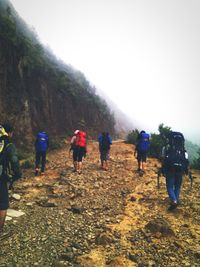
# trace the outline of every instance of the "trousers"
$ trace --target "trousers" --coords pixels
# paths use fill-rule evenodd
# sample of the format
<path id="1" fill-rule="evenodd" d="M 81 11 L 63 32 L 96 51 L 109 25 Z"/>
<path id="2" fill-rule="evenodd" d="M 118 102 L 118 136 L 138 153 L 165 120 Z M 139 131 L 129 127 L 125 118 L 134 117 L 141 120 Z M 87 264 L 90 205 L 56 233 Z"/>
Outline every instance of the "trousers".
<path id="1" fill-rule="evenodd" d="M 179 199 L 180 191 L 181 191 L 182 179 L 182 172 L 168 171 L 170 172 L 166 172 L 166 185 L 168 194 L 170 199 L 174 202 L 178 203 Z"/>

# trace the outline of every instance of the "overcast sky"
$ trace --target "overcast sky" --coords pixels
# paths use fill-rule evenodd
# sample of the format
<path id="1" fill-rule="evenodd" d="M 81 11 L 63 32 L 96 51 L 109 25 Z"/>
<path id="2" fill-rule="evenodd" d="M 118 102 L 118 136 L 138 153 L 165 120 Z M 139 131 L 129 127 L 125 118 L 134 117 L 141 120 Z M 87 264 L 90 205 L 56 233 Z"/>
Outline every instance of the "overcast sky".
<path id="1" fill-rule="evenodd" d="M 104 92 L 117 104 L 120 109 L 130 116 L 133 120 L 139 121 L 147 131 L 156 132 L 160 123 L 172 127 L 173 130 L 181 131 L 191 140 L 200 143 L 200 89 L 200 0 L 195 0 L 10 0 L 19 14 L 29 25 L 34 27 L 42 43 L 49 46 L 59 58 L 83 72 L 88 79 L 98 88 Z"/>

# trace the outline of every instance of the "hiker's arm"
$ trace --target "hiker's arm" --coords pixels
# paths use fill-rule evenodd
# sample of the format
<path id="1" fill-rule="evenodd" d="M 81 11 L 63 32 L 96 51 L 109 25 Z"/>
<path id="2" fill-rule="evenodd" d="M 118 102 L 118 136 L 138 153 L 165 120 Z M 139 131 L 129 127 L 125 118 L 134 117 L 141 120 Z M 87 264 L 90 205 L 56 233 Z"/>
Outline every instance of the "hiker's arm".
<path id="1" fill-rule="evenodd" d="M 21 171 L 18 157 L 15 145 L 14 144 L 10 144 L 8 148 L 8 158 L 10 165 L 11 170 L 12 180 L 15 181 L 21 178 L 22 174 Z"/>
<path id="2" fill-rule="evenodd" d="M 108 136 L 109 140 L 109 144 L 112 145 L 112 140 L 110 136 Z"/>
<path id="3" fill-rule="evenodd" d="M 74 143 L 71 143 L 70 145 L 69 152 L 70 152 L 74 150 L 74 145 L 75 147 Z"/>

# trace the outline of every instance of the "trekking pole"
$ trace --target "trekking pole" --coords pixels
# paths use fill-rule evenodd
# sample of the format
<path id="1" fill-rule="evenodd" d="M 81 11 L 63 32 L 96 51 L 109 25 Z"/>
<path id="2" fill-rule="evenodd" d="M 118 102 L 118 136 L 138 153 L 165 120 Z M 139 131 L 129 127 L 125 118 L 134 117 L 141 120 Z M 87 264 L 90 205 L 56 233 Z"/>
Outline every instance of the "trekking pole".
<path id="1" fill-rule="evenodd" d="M 190 189 L 192 192 L 193 182 L 193 176 L 191 171 L 190 170 L 188 174 L 190 181 Z"/>

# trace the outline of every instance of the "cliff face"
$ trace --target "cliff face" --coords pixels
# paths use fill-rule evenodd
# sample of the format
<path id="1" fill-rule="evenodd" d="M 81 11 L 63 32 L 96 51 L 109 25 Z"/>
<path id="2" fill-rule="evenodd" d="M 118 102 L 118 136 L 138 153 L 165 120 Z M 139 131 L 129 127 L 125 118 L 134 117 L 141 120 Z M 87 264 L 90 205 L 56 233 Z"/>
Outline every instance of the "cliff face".
<path id="1" fill-rule="evenodd" d="M 83 74 L 60 62 L 42 47 L 35 36 L 31 37 L 31 33 L 27 37 L 27 27 L 24 32 L 18 25 L 17 17 L 12 15 L 13 9 L 8 6 L 0 7 L 0 115 L 1 113 L 0 124 L 4 121 L 9 121 L 13 123 L 15 128 L 15 134 L 18 144 L 26 146 L 32 143 L 34 134 L 39 130 L 44 128 L 50 135 L 57 136 L 65 135 L 71 133 L 76 128 L 83 128 L 92 136 L 96 136 L 101 130 L 107 130 L 111 133 L 114 133 L 114 118 L 104 100 L 97 96 L 94 89 L 85 78 Z M 3 1 L 9 3 L 8 1 Z"/>

